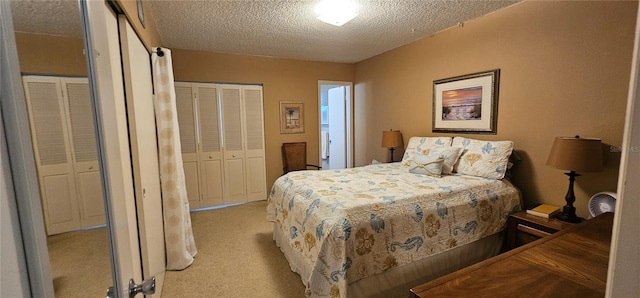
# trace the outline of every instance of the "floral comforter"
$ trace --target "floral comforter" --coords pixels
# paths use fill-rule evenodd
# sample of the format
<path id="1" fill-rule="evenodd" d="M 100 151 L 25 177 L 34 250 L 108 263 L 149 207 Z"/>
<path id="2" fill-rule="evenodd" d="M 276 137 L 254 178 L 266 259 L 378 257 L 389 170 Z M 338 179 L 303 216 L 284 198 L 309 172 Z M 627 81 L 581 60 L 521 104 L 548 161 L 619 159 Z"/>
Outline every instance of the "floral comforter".
<path id="1" fill-rule="evenodd" d="M 348 297 L 347 285 L 363 278 L 469 243 L 498 232 L 505 228 L 509 213 L 520 208 L 520 192 L 506 180 L 495 180 L 463 175 L 448 175 L 441 178 L 409 173 L 408 167 L 396 163 L 337 170 L 291 172 L 277 179 L 273 186 L 268 199 L 267 219 L 278 224 L 284 234 L 289 236 L 289 245 L 303 256 L 311 269 L 310 276 L 301 276 L 307 287 L 307 295 L 315 297 Z"/>

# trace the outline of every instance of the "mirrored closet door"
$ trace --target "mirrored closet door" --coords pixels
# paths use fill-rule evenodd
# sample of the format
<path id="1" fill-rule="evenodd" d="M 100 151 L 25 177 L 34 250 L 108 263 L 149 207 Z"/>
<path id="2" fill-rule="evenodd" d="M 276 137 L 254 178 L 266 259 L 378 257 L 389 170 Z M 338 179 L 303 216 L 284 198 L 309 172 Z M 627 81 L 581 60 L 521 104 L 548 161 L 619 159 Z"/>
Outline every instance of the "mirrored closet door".
<path id="1" fill-rule="evenodd" d="M 10 1 L 10 5 L 20 70 L 29 118 L 24 120 L 30 129 L 36 163 L 40 198 L 47 237 L 46 242 L 53 288 L 56 297 L 97 297 L 104 296 L 107 288 L 113 284 L 108 238 L 105 223 L 104 208 L 93 117 L 81 20 L 77 1 Z M 100 228 L 86 230 L 96 225 Z"/>

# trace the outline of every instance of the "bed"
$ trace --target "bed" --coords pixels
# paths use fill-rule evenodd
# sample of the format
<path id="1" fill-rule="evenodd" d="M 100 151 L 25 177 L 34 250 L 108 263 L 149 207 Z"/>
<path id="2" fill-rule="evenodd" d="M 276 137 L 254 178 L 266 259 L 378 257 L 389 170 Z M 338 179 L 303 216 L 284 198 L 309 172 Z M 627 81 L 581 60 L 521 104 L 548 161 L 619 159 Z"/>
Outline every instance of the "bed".
<path id="1" fill-rule="evenodd" d="M 402 162 L 372 165 L 340 170 L 306 171 L 291 172 L 278 178 L 272 188 L 268 198 L 267 219 L 274 223 L 274 240 L 283 252 L 293 271 L 298 273 L 306 287 L 307 297 L 408 297 L 410 287 L 459 269 L 497 254 L 502 244 L 502 234 L 509 214 L 521 208 L 520 191 L 505 178 L 513 145 L 510 141 L 485 141 L 456 137 L 414 137 L 409 140 Z"/>

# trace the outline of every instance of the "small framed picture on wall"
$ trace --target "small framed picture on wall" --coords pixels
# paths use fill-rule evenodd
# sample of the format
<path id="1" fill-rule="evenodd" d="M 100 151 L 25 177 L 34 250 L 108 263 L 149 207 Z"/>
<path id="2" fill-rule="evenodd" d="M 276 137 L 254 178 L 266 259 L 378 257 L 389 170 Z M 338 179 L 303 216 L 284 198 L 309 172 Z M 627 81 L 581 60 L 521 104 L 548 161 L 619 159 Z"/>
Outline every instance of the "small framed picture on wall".
<path id="1" fill-rule="evenodd" d="M 289 102 L 281 101 L 280 104 L 280 130 L 281 134 L 298 133 L 304 133 L 304 103 Z"/>

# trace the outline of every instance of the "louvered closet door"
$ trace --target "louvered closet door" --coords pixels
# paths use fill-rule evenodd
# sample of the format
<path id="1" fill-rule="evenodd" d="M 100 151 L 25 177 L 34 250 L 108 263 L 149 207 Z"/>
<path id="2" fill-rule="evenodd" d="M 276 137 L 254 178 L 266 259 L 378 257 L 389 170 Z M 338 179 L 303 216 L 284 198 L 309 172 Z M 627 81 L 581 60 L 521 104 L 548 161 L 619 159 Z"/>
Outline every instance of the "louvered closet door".
<path id="1" fill-rule="evenodd" d="M 264 149 L 263 106 L 262 86 L 243 86 L 244 110 L 245 134 L 245 142 L 246 146 L 245 150 L 246 172 L 246 194 L 248 201 L 265 200 L 266 196 L 265 149 Z"/>
<path id="2" fill-rule="evenodd" d="M 200 136 L 200 156 L 202 195 L 202 199 L 200 202 L 200 207 L 205 207 L 223 205 L 223 171 L 220 132 L 218 89 L 217 85 L 207 84 L 194 84 L 194 86 L 197 102 L 198 124 Z"/>
<path id="3" fill-rule="evenodd" d="M 59 78 L 39 77 L 24 77 L 23 79 L 29 112 L 32 136 L 40 185 L 46 229 L 48 235 L 74 230 L 80 228 L 80 222 L 72 160 L 69 145 L 69 138 L 67 130 L 61 86 Z"/>
<path id="4" fill-rule="evenodd" d="M 197 147 L 198 147 L 197 140 L 196 116 L 195 107 L 194 92 L 190 83 L 181 83 L 175 82 L 176 101 L 176 105 L 178 116 L 183 164 L 187 194 L 191 209 L 200 208 L 200 201 L 199 170 Z"/>
<path id="5" fill-rule="evenodd" d="M 224 185 L 225 197 L 225 204 L 244 202 L 246 201 L 245 190 L 245 171 L 243 143 L 243 135 L 241 93 L 241 87 L 230 85 L 220 85 L 221 91 L 222 118 L 223 132 L 223 148 L 225 181 Z"/>
<path id="6" fill-rule="evenodd" d="M 85 227 L 105 224 L 103 194 L 97 154 L 97 148 L 95 132 L 95 126 L 88 82 L 87 78 L 65 78 L 61 80 L 65 95 L 66 106 L 68 107 L 67 114 L 68 123 L 70 127 L 71 144 L 72 154 L 75 164 L 75 174 L 78 190 L 78 198 L 80 213 L 81 226 Z"/>

